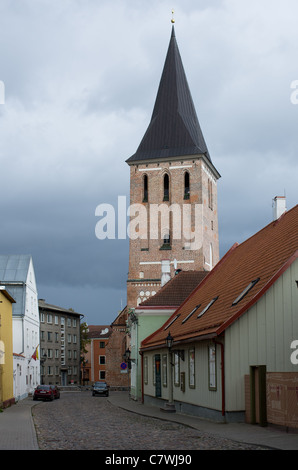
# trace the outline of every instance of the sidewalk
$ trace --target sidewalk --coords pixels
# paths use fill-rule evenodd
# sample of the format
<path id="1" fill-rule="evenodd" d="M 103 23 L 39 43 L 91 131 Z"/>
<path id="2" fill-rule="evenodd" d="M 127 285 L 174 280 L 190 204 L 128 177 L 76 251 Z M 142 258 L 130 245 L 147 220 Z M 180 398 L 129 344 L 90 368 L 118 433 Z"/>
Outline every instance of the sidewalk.
<path id="1" fill-rule="evenodd" d="M 31 408 L 36 404 L 32 399 L 32 397 L 29 397 L 6 409 L 0 413 L 0 450 L 38 450 L 38 445 L 31 412 Z"/>
<path id="2" fill-rule="evenodd" d="M 298 433 L 290 433 L 270 427 L 261 427 L 257 425 L 251 425 L 244 423 L 232 423 L 226 424 L 220 423 L 216 423 L 193 416 L 190 416 L 176 412 L 177 413 L 169 413 L 162 411 L 158 407 L 142 404 L 129 398 L 128 392 L 111 392 L 109 398 L 110 403 L 128 411 L 155 418 L 180 423 L 206 433 L 212 434 L 239 442 L 264 446 L 274 449 L 285 450 L 298 450 Z"/>

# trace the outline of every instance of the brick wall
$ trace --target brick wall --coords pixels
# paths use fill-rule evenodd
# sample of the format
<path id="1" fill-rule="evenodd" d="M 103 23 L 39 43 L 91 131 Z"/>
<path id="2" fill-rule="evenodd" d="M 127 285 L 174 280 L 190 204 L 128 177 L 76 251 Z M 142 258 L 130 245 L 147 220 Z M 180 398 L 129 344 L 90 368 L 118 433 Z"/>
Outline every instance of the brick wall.
<path id="1" fill-rule="evenodd" d="M 298 373 L 267 373 L 267 418 L 269 423 L 291 428 L 298 428 Z"/>
<path id="2" fill-rule="evenodd" d="M 298 373 L 266 373 L 266 402 L 267 422 L 271 424 L 289 428 L 298 429 Z M 251 423 L 251 406 L 250 377 L 248 374 L 245 378 L 245 419 L 247 423 Z M 256 412 L 258 408 L 258 404 L 256 402 Z M 258 422 L 258 417 L 256 414 L 256 422 Z"/>
<path id="3" fill-rule="evenodd" d="M 146 297 L 139 294 L 143 292 L 153 295 L 161 286 L 161 261 L 168 258 L 171 262 L 171 277 L 175 276 L 173 260 L 178 260 L 178 269 L 189 270 L 208 270 L 218 262 L 219 258 L 217 199 L 217 186 L 216 179 L 211 169 L 200 159 L 132 165 L 130 169 L 130 204 L 142 204 L 142 216 L 137 213 L 132 215 L 132 220 L 137 216 L 139 224 L 136 232 L 134 222 L 131 226 L 137 239 L 130 238 L 129 263 L 129 270 L 127 288 L 127 303 L 128 307 L 134 307 Z M 161 218 L 158 226 L 150 211 L 153 204 L 158 205 L 164 204 L 168 206 L 179 205 L 177 214 L 171 214 L 169 230 L 161 226 Z M 197 247 L 190 249 L 189 243 L 183 235 L 183 227 L 179 220 L 179 214 L 183 218 L 183 206 L 191 208 L 191 230 L 196 232 Z M 167 173 L 169 177 L 169 200 L 164 202 L 164 177 Z M 185 198 L 185 172 L 189 172 L 190 188 L 189 198 Z M 144 203 L 144 179 L 147 175 L 148 189 L 148 198 Z M 167 230 L 171 238 L 170 246 L 165 245 L 163 239 Z M 175 229 L 178 225 L 181 230 L 181 237 L 175 238 Z M 210 245 L 212 245 L 212 252 L 213 262 L 210 264 Z M 195 205 L 199 209 L 197 213 L 199 217 L 195 217 Z M 157 234 L 159 238 L 153 238 Z"/>
<path id="4" fill-rule="evenodd" d="M 127 347 L 126 327 L 127 313 L 127 308 L 125 308 L 117 318 L 113 324 L 111 325 L 112 331 L 106 346 L 106 381 L 110 387 L 117 388 L 128 388 L 128 377 L 127 373 L 123 372 L 120 366 L 123 361 L 123 355 Z"/>

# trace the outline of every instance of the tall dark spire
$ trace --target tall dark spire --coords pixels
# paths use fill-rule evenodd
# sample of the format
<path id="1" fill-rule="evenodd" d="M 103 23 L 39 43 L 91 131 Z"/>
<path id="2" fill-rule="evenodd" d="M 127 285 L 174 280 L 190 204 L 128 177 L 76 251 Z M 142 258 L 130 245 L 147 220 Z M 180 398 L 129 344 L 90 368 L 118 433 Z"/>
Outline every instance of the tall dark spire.
<path id="1" fill-rule="evenodd" d="M 171 37 L 160 83 L 150 123 L 136 153 L 127 160 L 127 163 L 133 163 L 137 161 L 203 154 L 211 161 L 207 147 L 202 133 L 193 102 L 181 58 L 176 39 L 174 26 L 173 24 Z"/>

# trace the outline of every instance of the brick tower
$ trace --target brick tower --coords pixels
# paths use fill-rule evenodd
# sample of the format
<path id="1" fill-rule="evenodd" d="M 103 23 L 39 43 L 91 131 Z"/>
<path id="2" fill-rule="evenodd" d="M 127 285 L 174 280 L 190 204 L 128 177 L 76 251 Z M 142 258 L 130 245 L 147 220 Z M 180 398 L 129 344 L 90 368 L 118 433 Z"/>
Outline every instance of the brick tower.
<path id="1" fill-rule="evenodd" d="M 217 211 L 217 180 L 221 177 L 212 162 L 202 133 L 185 74 L 175 35 L 174 25 L 172 32 L 153 112 L 149 126 L 135 154 L 127 160 L 130 170 L 130 203 L 131 207 L 130 228 L 129 269 L 127 285 L 127 307 L 134 307 L 157 292 L 162 285 L 173 276 L 176 270 L 210 270 L 219 260 L 218 220 Z"/>

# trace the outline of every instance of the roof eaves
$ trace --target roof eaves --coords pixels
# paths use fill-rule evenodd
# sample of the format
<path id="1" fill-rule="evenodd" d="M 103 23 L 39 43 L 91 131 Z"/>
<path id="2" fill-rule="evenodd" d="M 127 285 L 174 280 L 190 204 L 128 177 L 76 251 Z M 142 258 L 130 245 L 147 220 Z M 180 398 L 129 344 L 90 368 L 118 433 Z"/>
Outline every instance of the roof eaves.
<path id="1" fill-rule="evenodd" d="M 217 338 L 218 334 L 214 331 L 209 331 L 207 334 L 206 331 L 202 331 L 200 335 L 190 335 L 186 338 L 180 338 L 174 339 L 173 344 L 173 348 L 180 345 L 181 344 L 189 343 L 193 343 L 195 341 L 204 341 L 204 340 Z M 140 351 L 142 352 L 154 350 L 158 348 L 165 347 L 166 347 L 166 343 L 164 343 L 160 340 L 148 346 L 141 344 Z"/>
<path id="2" fill-rule="evenodd" d="M 6 286 L 0 286 L 0 290 L 7 299 L 12 303 L 16 303 L 16 301 L 10 293 L 5 287 Z"/>
<path id="3" fill-rule="evenodd" d="M 153 304 L 151 305 L 139 306 L 135 308 L 135 311 L 146 310 L 170 310 L 179 308 L 179 305 L 168 305 L 164 306 L 154 305 Z"/>
<path id="4" fill-rule="evenodd" d="M 74 315 L 82 315 L 81 313 L 70 310 L 63 307 L 60 307 L 55 305 L 44 303 L 39 303 L 38 306 L 39 310 L 43 310 L 48 311 L 57 312 Z"/>

